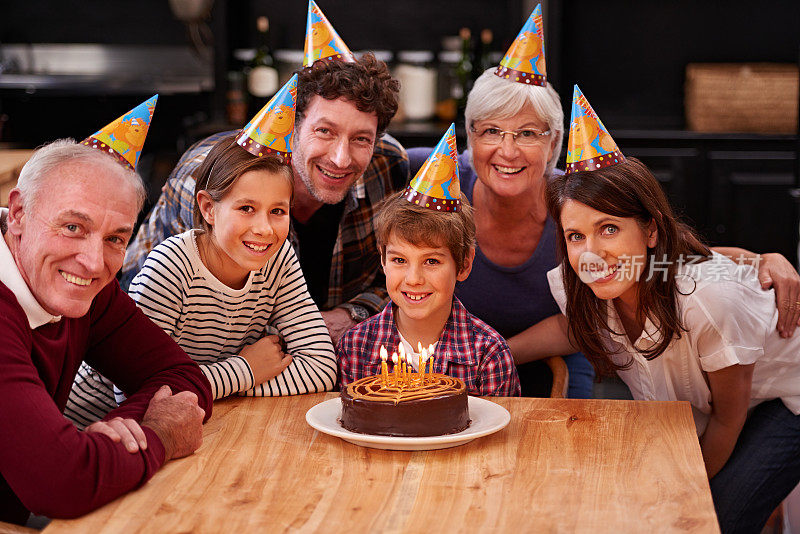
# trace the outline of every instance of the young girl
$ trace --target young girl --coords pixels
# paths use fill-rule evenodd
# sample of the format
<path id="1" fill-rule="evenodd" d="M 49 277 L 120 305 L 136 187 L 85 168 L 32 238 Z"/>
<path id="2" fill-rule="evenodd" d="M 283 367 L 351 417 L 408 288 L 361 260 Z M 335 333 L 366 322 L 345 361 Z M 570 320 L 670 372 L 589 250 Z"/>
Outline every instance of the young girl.
<path id="1" fill-rule="evenodd" d="M 142 269 L 132 282 L 129 293 L 148 317 L 166 331 L 200 366 L 211 384 L 215 400 L 233 394 L 253 396 L 279 396 L 332 390 L 337 370 L 332 343 L 319 311 L 309 295 L 296 255 L 288 239 L 293 184 L 290 167 L 276 156 L 256 157 L 235 143 L 233 136 L 220 139 L 197 170 L 194 229 L 166 240 L 151 252 Z M 79 423 L 87 424 L 103 416 L 115 402 L 108 381 L 84 364 L 79 373 L 66 414 Z"/>
<path id="2" fill-rule="evenodd" d="M 773 290 L 763 291 L 754 271 L 708 250 L 688 227 L 677 221 L 658 182 L 640 161 L 631 158 L 610 167 L 558 176 L 547 187 L 548 210 L 557 223 L 562 264 L 548 274 L 552 291 L 567 319 L 562 322 L 560 343 L 568 337 L 603 374 L 618 373 L 638 400 L 686 400 L 691 404 L 715 504 L 723 532 L 758 532 L 781 500 L 800 482 L 800 345 L 800 335 L 783 340 L 775 328 L 778 316 Z"/>

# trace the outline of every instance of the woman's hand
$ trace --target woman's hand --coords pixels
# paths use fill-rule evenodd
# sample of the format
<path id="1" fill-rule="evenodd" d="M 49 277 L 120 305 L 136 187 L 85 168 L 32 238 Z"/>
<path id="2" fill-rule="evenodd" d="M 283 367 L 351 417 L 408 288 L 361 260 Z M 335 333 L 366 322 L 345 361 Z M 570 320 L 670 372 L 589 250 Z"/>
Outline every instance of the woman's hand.
<path id="1" fill-rule="evenodd" d="M 277 335 L 267 335 L 254 343 L 242 349 L 240 356 L 246 360 L 254 376 L 254 380 L 255 384 L 261 384 L 273 378 L 282 372 L 292 362 L 292 356 L 284 352 L 281 338 Z"/>

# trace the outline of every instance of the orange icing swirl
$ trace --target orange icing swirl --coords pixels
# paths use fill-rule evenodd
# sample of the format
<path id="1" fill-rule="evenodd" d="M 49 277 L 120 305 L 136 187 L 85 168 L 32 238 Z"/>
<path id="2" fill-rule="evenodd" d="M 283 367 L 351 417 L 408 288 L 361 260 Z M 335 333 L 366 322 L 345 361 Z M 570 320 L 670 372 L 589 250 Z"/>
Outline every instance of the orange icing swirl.
<path id="1" fill-rule="evenodd" d="M 377 402 L 390 402 L 396 405 L 403 402 L 433 398 L 443 394 L 457 394 L 466 389 L 464 382 L 457 378 L 437 373 L 425 374 L 425 384 L 421 385 L 415 381 L 411 384 L 401 384 L 397 386 L 391 383 L 391 376 L 389 386 L 384 386 L 382 376 L 378 375 L 369 376 L 358 380 L 347 386 L 347 392 L 352 398 Z"/>

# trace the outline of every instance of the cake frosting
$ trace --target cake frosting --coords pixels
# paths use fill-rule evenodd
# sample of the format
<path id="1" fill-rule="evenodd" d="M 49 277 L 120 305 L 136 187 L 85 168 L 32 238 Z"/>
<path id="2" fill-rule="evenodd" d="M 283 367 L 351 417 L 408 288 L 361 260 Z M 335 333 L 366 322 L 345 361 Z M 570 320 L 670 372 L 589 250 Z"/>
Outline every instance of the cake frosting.
<path id="1" fill-rule="evenodd" d="M 470 424 L 466 386 L 462 380 L 439 373 L 425 374 L 425 384 L 415 380 L 410 383 L 395 384 L 391 381 L 385 381 L 381 375 L 369 376 L 353 382 L 341 390 L 342 412 L 340 422 L 345 429 L 358 433 L 400 437 L 419 437 L 451 434 L 465 430 Z"/>

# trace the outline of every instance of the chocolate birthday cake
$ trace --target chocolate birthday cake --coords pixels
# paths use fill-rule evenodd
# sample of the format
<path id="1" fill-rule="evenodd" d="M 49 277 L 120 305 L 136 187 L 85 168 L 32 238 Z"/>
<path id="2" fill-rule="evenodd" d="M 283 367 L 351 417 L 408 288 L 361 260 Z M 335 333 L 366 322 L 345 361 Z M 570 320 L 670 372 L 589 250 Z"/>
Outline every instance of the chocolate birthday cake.
<path id="1" fill-rule="evenodd" d="M 422 437 L 457 433 L 466 429 L 470 423 L 466 386 L 462 380 L 442 374 L 426 374 L 424 384 L 417 380 L 399 384 L 387 382 L 379 375 L 365 377 L 350 384 L 341 390 L 342 412 L 340 422 L 345 429 L 358 433 L 399 437 Z"/>

